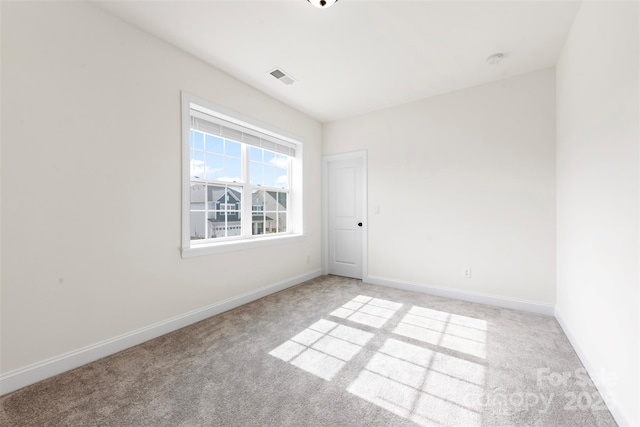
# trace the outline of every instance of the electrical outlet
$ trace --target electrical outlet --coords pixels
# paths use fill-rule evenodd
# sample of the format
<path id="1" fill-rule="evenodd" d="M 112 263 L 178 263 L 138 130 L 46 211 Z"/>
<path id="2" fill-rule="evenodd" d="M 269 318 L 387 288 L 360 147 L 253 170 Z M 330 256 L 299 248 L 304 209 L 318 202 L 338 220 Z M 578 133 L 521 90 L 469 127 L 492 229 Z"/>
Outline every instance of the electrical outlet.
<path id="1" fill-rule="evenodd" d="M 466 278 L 471 278 L 472 276 L 471 268 L 469 267 L 467 268 L 465 268 L 463 272 L 463 277 Z"/>
<path id="2" fill-rule="evenodd" d="M 310 255 L 307 255 L 306 261 L 309 265 L 310 261 Z"/>

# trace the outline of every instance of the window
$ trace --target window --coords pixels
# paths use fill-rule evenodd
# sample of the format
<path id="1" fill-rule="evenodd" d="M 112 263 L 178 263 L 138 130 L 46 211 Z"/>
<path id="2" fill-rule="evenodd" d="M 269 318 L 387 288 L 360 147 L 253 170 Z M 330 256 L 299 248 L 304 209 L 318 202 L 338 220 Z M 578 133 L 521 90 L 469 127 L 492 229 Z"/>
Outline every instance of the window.
<path id="1" fill-rule="evenodd" d="M 281 242 L 301 235 L 301 146 L 296 140 L 266 126 L 183 93 L 183 229 L 182 246 L 183 257 L 232 250 Z"/>

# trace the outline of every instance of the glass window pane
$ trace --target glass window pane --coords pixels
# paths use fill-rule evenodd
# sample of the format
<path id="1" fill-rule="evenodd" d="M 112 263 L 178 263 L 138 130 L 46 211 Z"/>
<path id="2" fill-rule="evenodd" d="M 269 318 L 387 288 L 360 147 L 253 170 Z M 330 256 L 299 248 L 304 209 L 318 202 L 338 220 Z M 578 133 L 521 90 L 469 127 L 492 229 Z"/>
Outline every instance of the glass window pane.
<path id="1" fill-rule="evenodd" d="M 255 147 L 251 146 L 253 147 L 250 147 L 250 160 L 256 162 L 262 162 L 263 160 L 263 150 L 259 148 Z"/>
<path id="2" fill-rule="evenodd" d="M 277 187 L 284 188 L 288 188 L 288 183 L 287 170 L 285 169 L 280 168 L 276 168 L 276 172 L 275 185 Z"/>
<path id="3" fill-rule="evenodd" d="M 227 216 L 227 226 L 226 233 L 227 237 L 232 236 L 238 236 L 242 234 L 241 226 L 241 222 L 239 218 L 239 212 L 229 212 Z"/>
<path id="4" fill-rule="evenodd" d="M 260 212 L 264 211 L 264 191 L 262 190 L 253 190 L 252 193 L 252 211 L 255 212 Z"/>
<path id="5" fill-rule="evenodd" d="M 207 210 L 221 210 L 220 204 L 225 203 L 225 199 L 226 189 L 224 186 L 220 186 L 208 185 L 207 188 Z"/>
<path id="6" fill-rule="evenodd" d="M 269 164 L 275 167 L 276 153 L 270 151 L 264 150 L 264 162 L 265 164 Z"/>
<path id="7" fill-rule="evenodd" d="M 191 130 L 192 143 L 192 147 L 200 150 L 204 150 L 204 137 L 203 133 L 193 130 L 192 132 Z"/>
<path id="8" fill-rule="evenodd" d="M 193 148 L 194 146 L 194 130 L 190 130 L 190 148 Z"/>
<path id="9" fill-rule="evenodd" d="M 240 158 L 241 156 L 241 144 L 229 140 L 225 140 L 225 155 Z"/>
<path id="10" fill-rule="evenodd" d="M 273 212 L 266 212 L 265 215 L 265 223 L 264 221 L 265 227 L 264 226 L 265 232 L 265 234 L 269 234 L 276 233 L 277 229 L 277 223 L 276 225 L 277 219 L 277 214 Z"/>
<path id="11" fill-rule="evenodd" d="M 208 222 L 208 238 L 217 238 L 226 237 L 225 232 L 225 216 L 223 212 L 215 211 L 217 212 L 210 212 L 207 214 Z"/>
<path id="12" fill-rule="evenodd" d="M 259 235 L 264 234 L 264 191 L 260 190 L 252 190 L 252 235 Z"/>
<path id="13" fill-rule="evenodd" d="M 276 211 L 277 209 L 277 192 L 269 191 L 266 192 L 265 201 L 265 210 L 268 211 Z"/>
<path id="14" fill-rule="evenodd" d="M 226 211 L 227 219 L 228 222 L 238 222 L 238 226 L 240 225 L 241 217 L 241 211 L 237 211 L 236 210 L 232 211 Z"/>
<path id="15" fill-rule="evenodd" d="M 279 233 L 288 231 L 287 230 L 287 214 L 285 213 L 278 213 L 277 215 L 278 221 L 277 232 Z"/>
<path id="16" fill-rule="evenodd" d="M 275 181 L 275 167 L 270 165 L 265 164 L 264 169 L 264 185 L 270 187 L 274 187 L 276 186 Z"/>
<path id="17" fill-rule="evenodd" d="M 278 211 L 286 211 L 287 207 L 287 193 L 282 192 L 278 192 Z"/>
<path id="18" fill-rule="evenodd" d="M 224 180 L 232 182 L 242 182 L 241 161 L 240 159 L 225 157 L 225 169 Z"/>
<path id="19" fill-rule="evenodd" d="M 205 175 L 206 179 L 210 180 L 214 180 L 219 179 L 223 177 L 224 169 L 224 158 L 220 155 L 206 153 L 205 162 L 206 169 L 205 170 Z"/>
<path id="20" fill-rule="evenodd" d="M 276 154 L 276 160 L 274 165 L 279 168 L 284 168 L 286 169 L 288 165 L 287 158 L 285 155 L 280 154 Z"/>
<path id="21" fill-rule="evenodd" d="M 264 234 L 264 221 L 261 219 L 254 219 L 252 222 L 252 235 L 260 235 Z"/>
<path id="22" fill-rule="evenodd" d="M 199 150 L 192 149 L 190 152 L 190 174 L 191 178 L 200 178 L 200 179 L 204 178 L 204 152 Z"/>
<path id="23" fill-rule="evenodd" d="M 190 232 L 191 240 L 197 240 L 206 238 L 205 216 L 205 212 L 190 212 Z"/>
<path id="24" fill-rule="evenodd" d="M 200 183 L 192 182 L 190 184 L 190 210 L 205 210 L 205 185 Z"/>
<path id="25" fill-rule="evenodd" d="M 242 187 L 234 186 L 229 186 L 228 189 L 228 203 L 230 203 L 235 204 L 235 208 L 232 209 L 234 210 L 241 210 L 242 192 Z"/>
<path id="26" fill-rule="evenodd" d="M 205 140 L 206 144 L 206 151 L 220 154 L 224 154 L 224 143 L 223 139 L 212 135 L 207 135 Z"/>
<path id="27" fill-rule="evenodd" d="M 264 169 L 263 165 L 259 163 L 251 162 L 250 167 L 250 181 L 252 185 L 264 185 L 263 182 L 263 173 Z"/>

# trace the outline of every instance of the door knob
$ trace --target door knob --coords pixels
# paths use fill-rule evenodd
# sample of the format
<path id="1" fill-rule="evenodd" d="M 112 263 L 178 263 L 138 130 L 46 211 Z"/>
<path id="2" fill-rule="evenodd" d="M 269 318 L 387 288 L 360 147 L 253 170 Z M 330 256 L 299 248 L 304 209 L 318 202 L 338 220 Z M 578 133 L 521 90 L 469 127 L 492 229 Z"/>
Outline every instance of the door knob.
<path id="1" fill-rule="evenodd" d="M 359 222 L 357 225 L 361 227 L 362 227 L 363 223 L 362 225 L 362 222 Z"/>

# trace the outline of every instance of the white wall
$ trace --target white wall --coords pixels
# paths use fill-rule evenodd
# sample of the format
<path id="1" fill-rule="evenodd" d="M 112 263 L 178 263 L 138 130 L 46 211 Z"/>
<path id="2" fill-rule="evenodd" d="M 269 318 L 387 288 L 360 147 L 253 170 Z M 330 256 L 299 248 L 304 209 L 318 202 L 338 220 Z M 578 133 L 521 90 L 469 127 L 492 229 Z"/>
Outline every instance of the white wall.
<path id="1" fill-rule="evenodd" d="M 369 276 L 404 281 L 550 304 L 554 304 L 555 282 L 555 98 L 553 68 L 524 75 L 324 125 L 323 151 L 325 155 L 364 149 L 368 150 L 369 216 Z M 463 269 L 472 267 L 472 279 L 463 279 Z M 374 215 L 374 206 L 380 206 L 380 215 Z"/>
<path id="2" fill-rule="evenodd" d="M 90 4 L 75 2 L 2 2 L 2 334 L 1 371 L 5 373 L 259 288 L 320 270 L 320 200 L 312 195 L 320 193 L 321 124 L 180 51 L 124 23 Z M 184 260 L 180 258 L 181 190 L 180 94 L 183 90 L 298 136 L 304 141 L 306 238 L 301 242 Z"/>
<path id="3" fill-rule="evenodd" d="M 640 397 L 638 389 L 640 355 L 637 348 L 640 335 L 638 314 L 639 306 L 639 183 L 638 76 L 640 71 L 638 65 L 638 2 L 585 2 L 578 13 L 557 65 L 557 267 L 557 313 L 583 360 L 591 369 L 591 374 L 608 381 L 602 391 L 613 393 L 609 403 L 619 423 L 626 425 L 640 425 Z"/>

